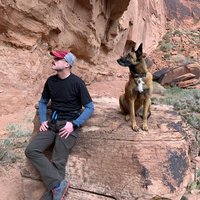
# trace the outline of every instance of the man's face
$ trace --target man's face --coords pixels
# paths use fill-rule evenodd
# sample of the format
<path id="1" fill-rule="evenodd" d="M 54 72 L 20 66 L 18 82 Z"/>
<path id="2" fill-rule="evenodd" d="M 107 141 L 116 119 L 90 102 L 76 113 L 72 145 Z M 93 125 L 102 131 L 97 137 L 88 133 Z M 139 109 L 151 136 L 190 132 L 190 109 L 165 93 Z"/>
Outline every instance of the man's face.
<path id="1" fill-rule="evenodd" d="M 61 71 L 69 67 L 69 65 L 64 59 L 54 58 L 53 62 L 52 63 L 52 69 L 56 71 Z"/>

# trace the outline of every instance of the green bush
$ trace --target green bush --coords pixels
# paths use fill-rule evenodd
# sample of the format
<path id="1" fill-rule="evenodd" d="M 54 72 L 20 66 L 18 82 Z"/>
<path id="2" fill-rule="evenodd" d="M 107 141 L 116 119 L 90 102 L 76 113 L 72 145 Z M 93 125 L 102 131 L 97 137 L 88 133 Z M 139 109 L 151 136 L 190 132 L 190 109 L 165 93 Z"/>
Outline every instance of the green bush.
<path id="1" fill-rule="evenodd" d="M 184 196 L 180 199 L 183 200 L 188 200 L 188 198 Z"/>
<path id="2" fill-rule="evenodd" d="M 187 187 L 187 191 L 190 192 L 193 190 L 199 190 L 200 188 L 200 169 L 197 169 L 195 176 L 195 180 L 189 183 Z"/>
<path id="3" fill-rule="evenodd" d="M 170 55 L 171 54 L 168 53 L 164 54 L 164 58 L 165 60 L 169 60 L 170 56 Z"/>
<path id="4" fill-rule="evenodd" d="M 170 43 L 171 33 L 172 32 L 168 32 L 164 35 L 163 39 L 165 40 L 165 43 Z"/>
<path id="5" fill-rule="evenodd" d="M 172 55 L 170 58 L 170 60 L 174 63 L 178 63 L 182 64 L 186 62 L 187 59 L 186 56 L 185 56 L 181 54 L 176 54 L 178 55 Z"/>
<path id="6" fill-rule="evenodd" d="M 171 43 L 162 43 L 160 47 L 160 50 L 164 52 L 166 52 L 170 51 L 172 47 Z"/>
<path id="7" fill-rule="evenodd" d="M 180 115 L 182 115 L 190 125 L 198 129 L 199 131 L 200 127 L 200 90 L 196 89 L 183 89 L 176 87 L 166 88 L 163 98 L 159 100 L 159 103 L 164 104 L 172 105 L 176 111 L 178 111 Z"/>
<path id="8" fill-rule="evenodd" d="M 173 35 L 178 35 L 179 36 L 183 35 L 183 31 L 176 29 L 178 30 L 175 30 L 173 31 Z"/>
<path id="9" fill-rule="evenodd" d="M 200 181 L 198 180 L 196 181 L 194 181 L 190 183 L 187 187 L 188 192 L 191 192 L 193 190 L 199 190 L 200 188 Z"/>
<path id="10" fill-rule="evenodd" d="M 18 137 L 23 137 L 31 135 L 31 131 L 27 130 L 20 126 L 21 125 L 10 123 L 12 124 L 9 124 L 6 128 L 6 129 L 9 133 L 11 137 L 15 137 L 20 138 Z"/>

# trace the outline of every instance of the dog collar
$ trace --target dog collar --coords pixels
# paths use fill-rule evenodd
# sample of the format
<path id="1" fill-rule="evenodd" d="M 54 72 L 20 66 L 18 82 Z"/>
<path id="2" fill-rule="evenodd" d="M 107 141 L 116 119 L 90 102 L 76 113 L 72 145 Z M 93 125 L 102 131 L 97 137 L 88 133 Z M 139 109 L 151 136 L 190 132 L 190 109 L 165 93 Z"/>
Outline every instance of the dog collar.
<path id="1" fill-rule="evenodd" d="M 146 77 L 146 73 L 139 73 L 141 74 L 135 73 L 131 73 L 134 78 L 142 78 Z"/>

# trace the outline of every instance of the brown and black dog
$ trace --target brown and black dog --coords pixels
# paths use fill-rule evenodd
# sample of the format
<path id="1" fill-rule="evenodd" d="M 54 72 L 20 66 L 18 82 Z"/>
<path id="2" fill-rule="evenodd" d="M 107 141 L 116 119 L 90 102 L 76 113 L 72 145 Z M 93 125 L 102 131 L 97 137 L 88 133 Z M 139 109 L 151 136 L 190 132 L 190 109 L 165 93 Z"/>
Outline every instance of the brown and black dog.
<path id="1" fill-rule="evenodd" d="M 136 123 L 136 119 L 135 117 L 140 108 L 143 106 L 143 122 L 142 129 L 146 131 L 148 131 L 148 127 L 147 120 L 151 113 L 151 96 L 153 88 L 153 80 L 152 75 L 148 70 L 145 61 L 143 57 L 143 53 L 142 42 L 136 51 L 134 48 L 126 55 L 117 60 L 118 64 L 122 66 L 129 67 L 130 72 L 129 79 L 125 86 L 125 92 L 124 94 L 120 96 L 119 101 L 121 110 L 126 116 L 126 120 L 132 119 L 131 120 L 131 125 L 133 130 L 135 131 L 139 131 L 139 128 Z"/>

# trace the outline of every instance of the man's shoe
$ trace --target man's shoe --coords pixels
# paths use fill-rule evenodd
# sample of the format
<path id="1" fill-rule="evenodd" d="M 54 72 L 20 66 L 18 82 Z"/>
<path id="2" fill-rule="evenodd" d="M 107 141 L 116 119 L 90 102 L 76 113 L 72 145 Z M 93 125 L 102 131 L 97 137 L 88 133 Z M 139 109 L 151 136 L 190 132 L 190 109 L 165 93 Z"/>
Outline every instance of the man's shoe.
<path id="1" fill-rule="evenodd" d="M 53 196 L 53 200 L 63 200 L 64 197 L 68 189 L 69 185 L 69 183 L 65 180 L 63 180 L 58 187 L 57 187 L 52 190 Z"/>

